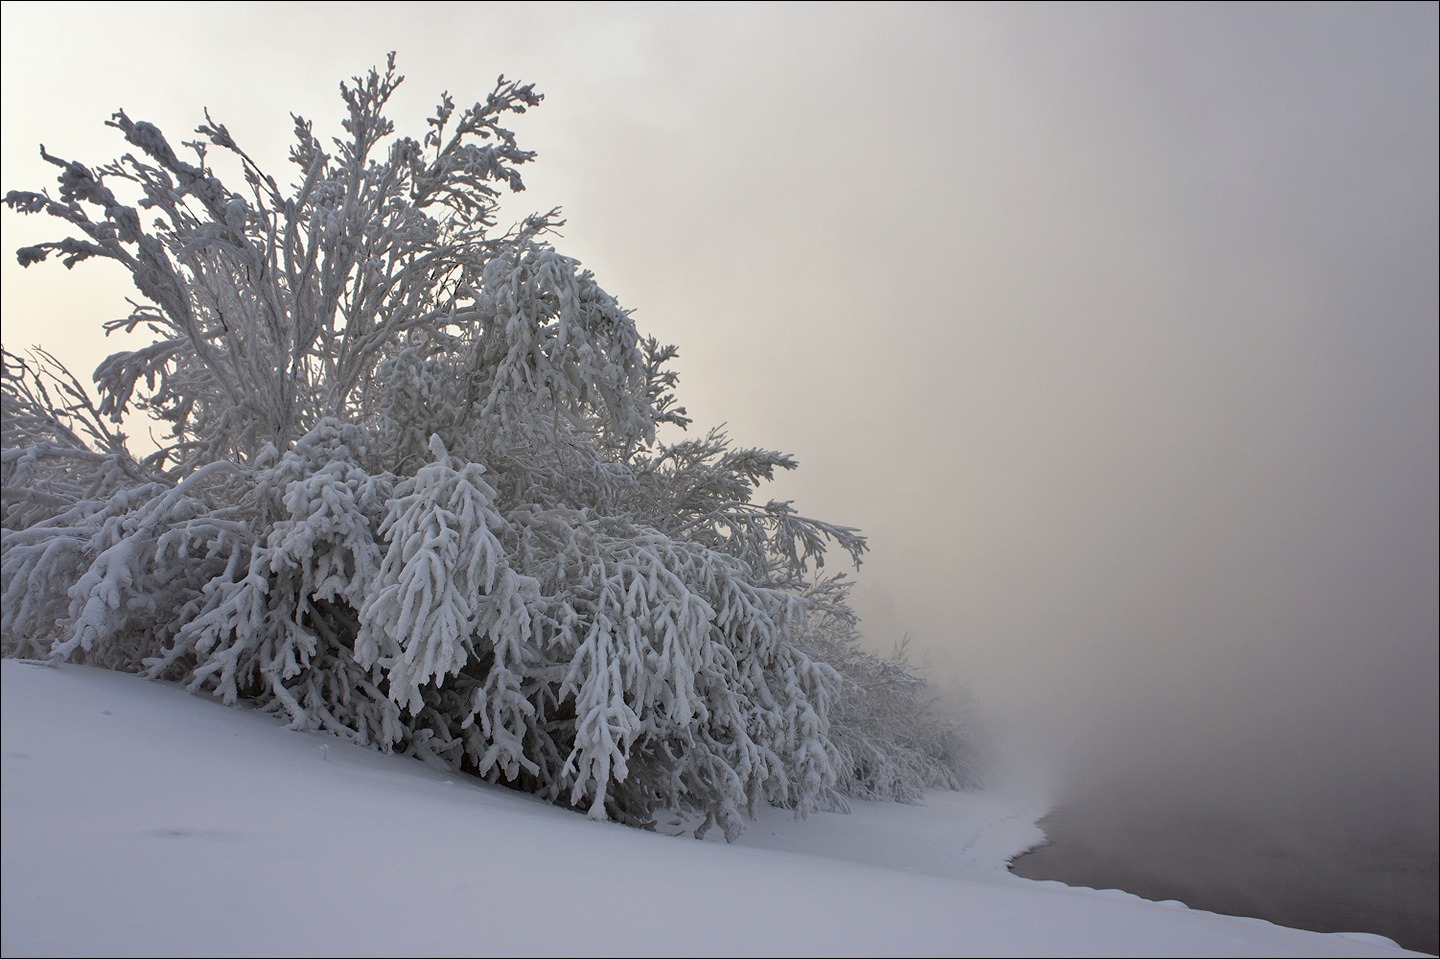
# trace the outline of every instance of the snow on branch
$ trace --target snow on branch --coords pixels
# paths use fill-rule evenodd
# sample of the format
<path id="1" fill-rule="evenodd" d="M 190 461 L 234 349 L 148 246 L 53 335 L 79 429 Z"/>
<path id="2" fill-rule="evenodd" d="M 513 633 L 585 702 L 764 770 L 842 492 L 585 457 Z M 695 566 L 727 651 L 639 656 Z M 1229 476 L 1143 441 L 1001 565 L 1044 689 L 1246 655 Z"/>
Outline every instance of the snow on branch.
<path id="1" fill-rule="evenodd" d="M 504 79 L 468 107 L 444 93 L 420 137 L 401 136 L 384 110 L 401 81 L 393 59 L 341 86 L 342 134 L 329 141 L 293 115 L 292 188 L 260 168 L 228 127 L 206 113 L 193 141 L 174 142 L 155 126 L 118 110 L 109 122 L 130 152 L 97 167 L 41 152 L 58 171 L 56 192 L 8 192 L 11 211 L 51 217 L 62 236 L 17 251 L 21 265 L 109 258 L 127 271 L 135 291 L 127 316 L 101 325 L 145 340 L 102 361 L 90 389 L 47 353 L 4 354 L 1 577 L 5 655 L 45 656 L 138 671 L 282 714 L 295 729 L 318 729 L 526 790 L 597 816 L 644 826 L 668 809 L 734 837 L 762 802 L 806 812 L 858 795 L 913 799 L 927 786 L 959 784 L 961 764 L 913 671 L 859 650 L 843 593 L 807 586 L 835 546 L 857 564 L 867 547 L 860 533 L 757 498 L 763 484 L 796 464 L 787 454 L 732 446 L 723 432 L 666 444 L 659 434 L 691 422 L 676 397 L 675 348 L 641 336 L 629 314 L 581 264 L 551 246 L 558 210 L 497 229 L 501 197 L 524 188 L 520 169 L 534 157 L 505 125 L 542 102 L 533 86 Z M 158 438 L 154 453 L 135 459 L 119 424 L 146 420 Z M 211 156 L 238 161 L 239 182 L 222 180 Z"/>

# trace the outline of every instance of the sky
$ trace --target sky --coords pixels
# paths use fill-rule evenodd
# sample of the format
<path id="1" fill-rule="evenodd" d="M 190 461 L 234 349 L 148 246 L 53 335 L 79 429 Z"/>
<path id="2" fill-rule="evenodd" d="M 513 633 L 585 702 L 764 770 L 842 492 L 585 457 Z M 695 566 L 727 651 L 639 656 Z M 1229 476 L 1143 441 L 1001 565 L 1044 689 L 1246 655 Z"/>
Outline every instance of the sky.
<path id="1" fill-rule="evenodd" d="M 767 491 L 809 515 L 860 527 L 871 539 L 855 593 L 869 641 L 883 651 L 903 637 L 941 684 L 965 683 L 1013 751 L 1038 757 L 1065 802 L 1111 797 L 1219 814 L 1245 810 L 1334 830 L 1373 822 L 1409 841 L 1436 842 L 1440 545 L 1437 356 L 1437 5 L 445 4 L 390 6 L 366 20 L 342 4 L 46 4 L 6 2 L 0 8 L 0 189 L 34 189 L 54 182 L 35 147 L 94 163 L 114 158 L 123 143 L 103 122 L 119 107 L 181 139 L 210 111 L 264 165 L 283 172 L 292 111 L 338 133 L 337 83 L 396 53 L 406 80 L 391 115 L 417 136 L 442 89 L 463 101 L 485 95 L 498 74 L 534 83 L 547 99 L 513 127 L 538 158 L 505 210 L 513 219 L 560 204 L 569 222 L 556 246 L 592 269 L 647 333 L 679 346 L 680 397 L 701 428 L 723 424 L 736 442 L 794 453 L 801 467 Z M 5 346 L 41 344 L 84 372 L 110 351 L 98 325 L 124 313 L 125 280 L 106 265 L 17 267 L 8 254 L 0 268 Z M 5 249 L 56 236 L 44 222 L 0 216 Z"/>
<path id="2" fill-rule="evenodd" d="M 664 834 L 590 820 L 530 796 L 315 733 L 289 732 L 281 719 L 122 674 L 68 664 L 55 667 L 10 659 L 0 663 L 0 807 L 0 950 L 11 956 L 726 956 L 1091 956 L 1414 957 L 1376 929 L 1342 924 L 1328 935 L 1195 909 L 1175 900 L 1145 901 L 1127 892 L 1021 879 L 1005 871 L 1005 862 L 1041 837 L 1033 818 L 1044 808 L 998 791 L 935 792 L 925 805 L 856 802 L 848 814 L 816 813 L 802 821 L 771 807 L 731 845 L 712 830 L 698 843 L 679 828 Z"/>

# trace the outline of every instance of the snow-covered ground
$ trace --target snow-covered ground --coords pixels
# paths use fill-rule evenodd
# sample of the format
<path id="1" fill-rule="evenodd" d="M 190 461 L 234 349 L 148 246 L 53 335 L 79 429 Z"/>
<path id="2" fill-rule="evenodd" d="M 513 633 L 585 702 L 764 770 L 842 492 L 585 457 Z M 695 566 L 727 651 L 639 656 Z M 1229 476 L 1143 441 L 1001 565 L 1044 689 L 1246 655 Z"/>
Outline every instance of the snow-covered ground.
<path id="1" fill-rule="evenodd" d="M 416 762 L 345 745 L 329 735 L 289 733 L 274 717 L 223 705 L 136 677 L 76 666 L 49 667 L 6 659 L 1 667 L 3 717 L 3 892 L 0 896 L 0 950 L 5 955 L 827 955 L 1076 956 L 1414 956 L 1376 935 L 1322 935 L 1145 900 L 1114 890 L 1098 891 L 1012 877 L 1004 865 L 1042 837 L 1034 824 L 1043 807 L 995 793 L 934 793 L 925 807 L 856 803 L 851 815 L 822 814 L 800 823 L 777 811 L 752 824 L 739 843 L 703 842 L 593 822 L 514 792 L 468 781 Z"/>

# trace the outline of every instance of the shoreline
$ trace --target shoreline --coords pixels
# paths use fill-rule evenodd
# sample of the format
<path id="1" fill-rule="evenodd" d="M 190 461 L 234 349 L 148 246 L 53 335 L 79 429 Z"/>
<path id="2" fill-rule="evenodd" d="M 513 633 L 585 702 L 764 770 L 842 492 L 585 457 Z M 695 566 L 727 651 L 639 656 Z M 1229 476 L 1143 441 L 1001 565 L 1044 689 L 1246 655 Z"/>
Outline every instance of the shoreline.
<path id="1" fill-rule="evenodd" d="M 1009 871 L 1022 878 L 1059 881 L 1073 886 L 1116 888 L 1153 901 L 1177 900 L 1196 910 L 1262 919 L 1283 926 L 1321 932 L 1361 932 L 1389 937 L 1403 947 L 1436 955 L 1440 948 L 1440 925 L 1436 905 L 1440 887 L 1434 850 L 1405 849 L 1393 844 L 1339 844 L 1331 850 L 1265 840 L 1253 830 L 1201 818 L 1120 822 L 1114 813 L 1087 816 L 1084 810 L 1056 808 L 1038 823 L 1048 840 L 1013 859 Z"/>

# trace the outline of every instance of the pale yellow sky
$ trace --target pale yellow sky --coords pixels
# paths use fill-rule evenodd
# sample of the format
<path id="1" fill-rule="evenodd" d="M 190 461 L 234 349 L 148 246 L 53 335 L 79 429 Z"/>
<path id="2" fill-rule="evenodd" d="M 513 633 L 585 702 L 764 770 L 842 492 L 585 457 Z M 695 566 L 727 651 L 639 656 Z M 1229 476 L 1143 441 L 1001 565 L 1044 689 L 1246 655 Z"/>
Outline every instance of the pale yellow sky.
<path id="1" fill-rule="evenodd" d="M 87 161 L 110 160 L 122 144 L 102 123 L 117 106 L 182 138 L 208 108 L 265 162 L 281 168 L 293 110 L 336 129 L 336 84 L 396 51 L 408 81 L 393 115 L 417 133 L 439 90 L 478 98 L 500 73 L 536 83 L 547 101 L 515 126 L 523 144 L 541 152 L 512 216 L 563 204 L 571 222 L 560 248 L 584 261 L 648 332 L 681 346 L 681 397 L 702 426 L 727 422 L 736 441 L 795 452 L 802 468 L 775 490 L 809 514 L 861 527 L 872 537 L 858 598 L 877 646 L 910 632 L 937 672 L 960 680 L 1070 769 L 1231 785 L 1284 804 L 1320 790 L 1342 807 L 1381 789 L 1434 830 L 1437 741 L 1437 69 L 1435 4 L 1257 6 L 424 4 L 361 8 L 346 4 L 56 4 L 3 3 L 0 189 L 33 189 L 53 181 L 35 146 Z M 115 271 L 49 264 L 21 272 L 8 254 L 0 271 L 5 346 L 46 345 L 83 372 L 105 354 L 98 323 L 125 312 Z M 0 220 L 6 250 L 53 233 L 8 211 Z"/>

